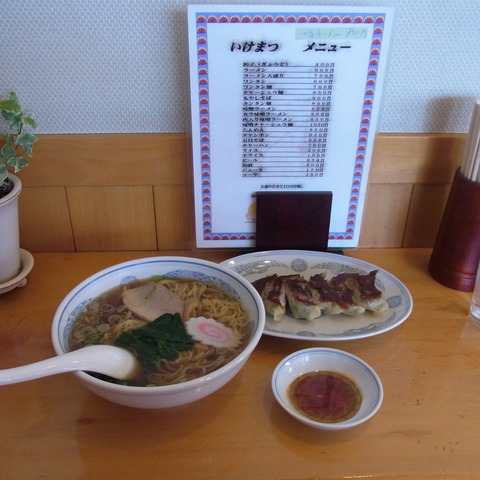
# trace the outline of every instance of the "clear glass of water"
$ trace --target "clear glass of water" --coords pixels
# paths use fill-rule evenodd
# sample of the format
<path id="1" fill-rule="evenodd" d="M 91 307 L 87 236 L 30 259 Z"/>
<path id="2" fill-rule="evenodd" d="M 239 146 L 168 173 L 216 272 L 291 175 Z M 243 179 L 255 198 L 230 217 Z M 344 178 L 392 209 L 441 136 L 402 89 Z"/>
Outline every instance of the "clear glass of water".
<path id="1" fill-rule="evenodd" d="M 477 273 L 476 280 L 473 292 L 471 304 L 470 309 L 470 314 L 473 321 L 480 325 L 480 264 Z"/>

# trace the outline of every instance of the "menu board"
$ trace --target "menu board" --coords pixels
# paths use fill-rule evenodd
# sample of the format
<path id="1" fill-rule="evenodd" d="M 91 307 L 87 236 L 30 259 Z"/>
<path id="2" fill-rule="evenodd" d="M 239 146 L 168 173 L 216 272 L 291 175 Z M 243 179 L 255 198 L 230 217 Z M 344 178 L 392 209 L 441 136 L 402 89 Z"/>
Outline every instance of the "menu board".
<path id="1" fill-rule="evenodd" d="M 188 15 L 193 170 L 195 197 L 196 239 L 198 248 L 255 247 L 256 214 L 255 202 L 256 192 L 333 192 L 328 244 L 329 248 L 348 248 L 358 246 L 369 169 L 375 134 L 393 14 L 393 9 L 385 7 L 271 6 L 244 5 L 190 5 Z"/>

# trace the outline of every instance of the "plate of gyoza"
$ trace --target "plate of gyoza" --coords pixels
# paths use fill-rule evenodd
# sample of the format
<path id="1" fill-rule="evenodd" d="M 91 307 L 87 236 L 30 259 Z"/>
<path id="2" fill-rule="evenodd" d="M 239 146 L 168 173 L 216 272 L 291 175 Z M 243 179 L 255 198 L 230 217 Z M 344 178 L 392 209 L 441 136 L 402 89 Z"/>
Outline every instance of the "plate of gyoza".
<path id="1" fill-rule="evenodd" d="M 238 273 L 253 284 L 261 296 L 267 313 L 267 318 L 264 333 L 273 336 L 296 339 L 327 341 L 339 341 L 363 338 L 383 333 L 400 325 L 411 313 L 413 306 L 411 294 L 403 283 L 390 273 L 369 263 L 343 255 L 327 252 L 292 250 L 279 250 L 250 253 L 238 256 L 221 263 Z"/>

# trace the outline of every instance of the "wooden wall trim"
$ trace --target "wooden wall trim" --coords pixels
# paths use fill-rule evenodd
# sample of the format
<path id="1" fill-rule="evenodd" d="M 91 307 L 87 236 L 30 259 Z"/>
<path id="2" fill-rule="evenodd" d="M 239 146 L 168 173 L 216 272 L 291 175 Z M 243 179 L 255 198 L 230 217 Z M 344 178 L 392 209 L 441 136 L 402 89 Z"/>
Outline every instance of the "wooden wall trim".
<path id="1" fill-rule="evenodd" d="M 379 134 L 376 139 L 372 157 L 370 183 L 442 184 L 451 182 L 457 167 L 461 164 L 466 140 L 466 134 Z"/>
<path id="2" fill-rule="evenodd" d="M 31 165 L 20 173 L 24 186 L 137 185 L 188 184 L 192 167 L 189 156 L 189 139 L 185 133 L 171 134 L 153 134 L 92 134 L 70 135 L 38 135 L 40 141 L 34 146 L 34 155 Z M 462 134 L 379 134 L 376 139 L 370 173 L 370 183 L 443 183 L 451 181 L 456 167 L 460 164 L 466 137 Z"/>
<path id="3" fill-rule="evenodd" d="M 24 189 L 20 199 L 20 234 L 22 247 L 32 252 L 78 251 L 93 250 L 166 250 L 195 248 L 195 242 L 192 182 L 189 140 L 185 133 L 170 134 L 39 135 L 31 165 L 19 173 Z M 455 170 L 461 162 L 466 134 L 378 134 L 374 147 L 359 247 L 427 247 L 433 245 Z"/>
<path id="4" fill-rule="evenodd" d="M 34 147 L 34 156 L 30 165 L 20 173 L 25 186 L 60 186 L 137 185 L 186 184 L 189 178 L 188 143 L 186 134 L 90 134 L 72 135 L 38 135 L 39 141 Z"/>

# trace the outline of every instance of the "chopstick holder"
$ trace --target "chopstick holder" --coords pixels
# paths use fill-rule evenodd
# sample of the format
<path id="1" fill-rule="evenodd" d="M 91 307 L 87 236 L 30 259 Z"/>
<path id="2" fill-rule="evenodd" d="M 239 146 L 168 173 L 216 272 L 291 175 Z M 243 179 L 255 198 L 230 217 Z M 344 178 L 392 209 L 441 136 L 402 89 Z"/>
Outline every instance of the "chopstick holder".
<path id="1" fill-rule="evenodd" d="M 457 170 L 455 175 L 429 263 L 429 271 L 432 277 L 440 283 L 454 289 L 464 291 L 473 291 L 480 258 L 480 99 L 476 99 L 474 106 L 462 164 Z"/>
<path id="2" fill-rule="evenodd" d="M 480 259 L 480 183 L 467 179 L 458 168 L 455 175 L 444 213 L 434 245 L 428 268 L 431 275 L 438 282 L 448 287 L 462 291 L 473 291 L 478 266 Z"/>

